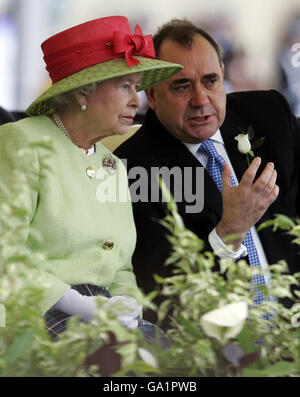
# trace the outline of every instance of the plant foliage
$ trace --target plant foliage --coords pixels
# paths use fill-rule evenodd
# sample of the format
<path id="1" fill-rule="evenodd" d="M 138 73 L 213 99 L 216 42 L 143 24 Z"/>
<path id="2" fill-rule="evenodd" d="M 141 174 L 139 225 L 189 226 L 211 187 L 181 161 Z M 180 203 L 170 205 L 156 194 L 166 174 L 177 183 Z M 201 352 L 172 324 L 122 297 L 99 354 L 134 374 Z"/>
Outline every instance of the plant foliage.
<path id="1" fill-rule="evenodd" d="M 156 277 L 165 300 L 157 310 L 161 321 L 168 315 L 172 321 L 168 334 L 170 349 L 162 349 L 158 334 L 156 343 L 149 343 L 138 329 L 129 331 L 118 323 L 115 314 L 102 310 L 100 297 L 98 314 L 91 323 L 85 324 L 77 318 L 72 318 L 66 332 L 62 333 L 58 340 L 53 341 L 47 333 L 43 319 L 40 314 L 38 304 L 47 286 L 44 281 L 39 270 L 46 258 L 29 250 L 24 243 L 24 221 L 28 214 L 22 206 L 22 196 L 28 192 L 28 188 L 38 189 L 31 184 L 31 170 L 20 167 L 16 172 L 15 190 L 12 201 L 1 200 L 0 234 L 0 376 L 32 376 L 36 377 L 53 376 L 99 376 L 99 367 L 85 364 L 87 358 L 107 343 L 109 332 L 113 331 L 117 339 L 116 350 L 121 357 L 121 369 L 113 375 L 148 376 L 300 376 L 300 328 L 294 321 L 298 306 L 294 304 L 294 309 L 287 309 L 279 303 L 269 302 L 257 306 L 253 304 L 253 290 L 251 282 L 253 271 L 245 261 L 241 260 L 236 263 L 228 259 L 217 260 L 216 256 L 209 252 L 203 252 L 204 244 L 195 234 L 186 229 L 173 201 L 169 203 L 170 214 L 162 221 L 169 233 L 173 250 L 165 265 L 174 267 L 174 276 L 164 279 Z M 218 339 L 206 334 L 201 324 L 201 318 L 209 312 L 239 302 L 246 302 L 249 308 L 247 320 L 239 333 L 228 338 L 228 328 L 220 326 Z M 289 292 L 292 285 L 299 286 L 300 274 L 288 275 L 286 262 L 269 266 L 272 277 L 271 296 L 288 297 L 296 303 L 300 301 Z M 285 229 L 295 236 L 295 244 L 300 242 L 300 225 L 279 216 L 272 226 L 279 227 L 284 223 Z M 155 291 L 143 297 L 145 306 L 151 306 Z M 263 318 L 265 313 L 273 313 L 273 318 L 270 322 Z M 46 141 L 41 143 L 45 149 L 51 150 L 51 143 Z M 27 155 L 32 148 L 19 152 L 20 158 Z M 258 345 L 257 340 L 263 340 L 263 345 Z M 264 287 L 264 294 L 269 294 L 268 289 Z"/>

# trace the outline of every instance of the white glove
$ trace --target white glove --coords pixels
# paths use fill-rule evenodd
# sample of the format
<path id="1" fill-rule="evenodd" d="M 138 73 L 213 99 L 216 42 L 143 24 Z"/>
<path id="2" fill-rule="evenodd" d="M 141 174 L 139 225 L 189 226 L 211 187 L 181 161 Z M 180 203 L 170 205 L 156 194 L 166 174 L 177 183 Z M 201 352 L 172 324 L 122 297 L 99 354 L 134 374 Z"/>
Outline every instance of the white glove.
<path id="1" fill-rule="evenodd" d="M 77 315 L 81 317 L 85 322 L 90 322 L 92 319 L 94 314 L 97 310 L 97 305 L 95 301 L 96 296 L 86 296 L 82 295 L 77 291 L 73 289 L 69 289 L 60 299 L 53 307 L 55 309 L 63 312 L 70 315 Z"/>
<path id="2" fill-rule="evenodd" d="M 72 316 L 77 315 L 81 317 L 86 322 L 90 322 L 97 310 L 97 305 L 95 300 L 98 296 L 86 296 L 82 295 L 77 291 L 73 289 L 69 289 L 52 308 L 63 312 Z M 138 320 L 136 318 L 141 314 L 142 308 L 133 297 L 125 296 L 115 296 L 111 298 L 101 297 L 105 301 L 101 308 L 108 310 L 112 310 L 113 308 L 120 323 L 130 329 L 136 328 L 138 324 Z"/>
<path id="3" fill-rule="evenodd" d="M 110 310 L 114 309 L 114 311 L 120 323 L 126 327 L 130 329 L 135 329 L 138 325 L 138 321 L 136 318 L 141 315 L 142 307 L 141 305 L 138 305 L 137 301 L 132 297 L 123 295 L 125 296 L 115 296 L 109 299 L 104 303 L 102 307 L 106 310 Z"/>

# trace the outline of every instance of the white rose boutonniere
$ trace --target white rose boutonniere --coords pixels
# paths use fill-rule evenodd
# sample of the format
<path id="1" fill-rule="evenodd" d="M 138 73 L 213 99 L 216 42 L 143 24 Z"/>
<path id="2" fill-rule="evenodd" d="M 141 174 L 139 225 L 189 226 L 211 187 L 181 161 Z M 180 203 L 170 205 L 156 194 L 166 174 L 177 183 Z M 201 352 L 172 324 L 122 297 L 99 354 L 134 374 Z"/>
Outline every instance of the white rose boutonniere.
<path id="1" fill-rule="evenodd" d="M 245 154 L 251 151 L 251 143 L 250 143 L 248 134 L 240 134 L 235 137 L 235 140 L 239 141 L 238 142 L 238 149 L 241 153 Z"/>
<path id="2" fill-rule="evenodd" d="M 227 340 L 236 336 L 241 332 L 243 328 L 248 315 L 248 306 L 246 302 L 235 302 L 237 303 L 232 303 L 211 311 L 202 316 L 200 320 L 200 324 L 204 331 L 208 336 L 216 338 L 221 344 L 225 344 Z"/>
<path id="3" fill-rule="evenodd" d="M 238 148 L 239 152 L 246 155 L 247 163 L 249 167 L 250 161 L 250 156 L 254 158 L 254 153 L 253 151 L 258 148 L 262 145 L 265 139 L 265 137 L 260 138 L 251 144 L 250 142 L 254 137 L 254 131 L 252 126 L 249 126 L 247 131 L 245 131 L 241 128 L 239 128 L 240 132 L 242 132 L 233 138 L 238 141 Z"/>

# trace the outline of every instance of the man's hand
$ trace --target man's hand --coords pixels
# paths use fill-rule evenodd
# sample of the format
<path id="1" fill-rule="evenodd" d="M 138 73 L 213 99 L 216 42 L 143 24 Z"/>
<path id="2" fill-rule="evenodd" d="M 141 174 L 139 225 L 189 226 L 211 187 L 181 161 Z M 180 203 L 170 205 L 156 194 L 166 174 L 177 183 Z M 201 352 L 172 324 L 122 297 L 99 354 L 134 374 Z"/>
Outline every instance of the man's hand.
<path id="1" fill-rule="evenodd" d="M 231 171 L 228 164 L 224 164 L 224 168 L 222 178 L 222 188 L 223 212 L 222 217 L 216 228 L 216 232 L 223 241 L 228 235 L 239 235 L 240 239 L 234 240 L 229 242 L 227 240 L 225 244 L 233 244 L 235 251 L 239 248 L 248 230 L 260 219 L 267 209 L 276 199 L 279 193 L 279 188 L 276 184 L 277 174 L 273 163 L 268 163 L 259 178 L 254 182 L 257 171 L 261 163 L 261 158 L 255 157 L 241 179 L 239 186 L 233 187 L 230 180 Z"/>

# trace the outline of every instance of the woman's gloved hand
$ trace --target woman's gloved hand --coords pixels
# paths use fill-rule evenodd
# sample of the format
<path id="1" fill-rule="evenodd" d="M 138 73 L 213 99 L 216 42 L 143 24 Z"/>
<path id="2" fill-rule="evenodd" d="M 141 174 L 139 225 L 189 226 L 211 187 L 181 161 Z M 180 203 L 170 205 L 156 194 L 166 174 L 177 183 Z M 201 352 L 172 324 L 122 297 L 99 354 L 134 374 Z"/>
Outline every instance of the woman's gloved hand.
<path id="1" fill-rule="evenodd" d="M 97 310 L 97 305 L 95 301 L 95 296 L 88 296 L 82 295 L 77 291 L 70 288 L 60 299 L 53 307 L 53 309 L 63 312 L 72 316 L 76 315 L 81 317 L 85 322 L 89 322 L 93 319 L 94 314 Z"/>
<path id="2" fill-rule="evenodd" d="M 108 301 L 103 304 L 102 308 L 106 310 L 111 310 L 113 309 L 120 323 L 130 329 L 133 329 L 137 327 L 138 323 L 137 317 L 141 315 L 142 310 L 142 306 L 138 304 L 135 298 L 129 296 L 123 295 L 125 296 L 115 296 L 106 300 Z"/>
<path id="3" fill-rule="evenodd" d="M 97 296 L 88 296 L 82 295 L 77 291 L 73 289 L 69 289 L 53 307 L 55 309 L 71 315 L 78 315 L 86 322 L 90 322 L 97 311 L 97 306 L 96 302 Z M 121 324 L 130 329 L 136 328 L 138 324 L 138 320 L 136 318 L 141 315 L 142 308 L 133 297 L 127 296 L 115 296 L 111 298 L 102 297 L 100 298 L 106 300 L 101 307 L 105 310 L 113 310 Z"/>

